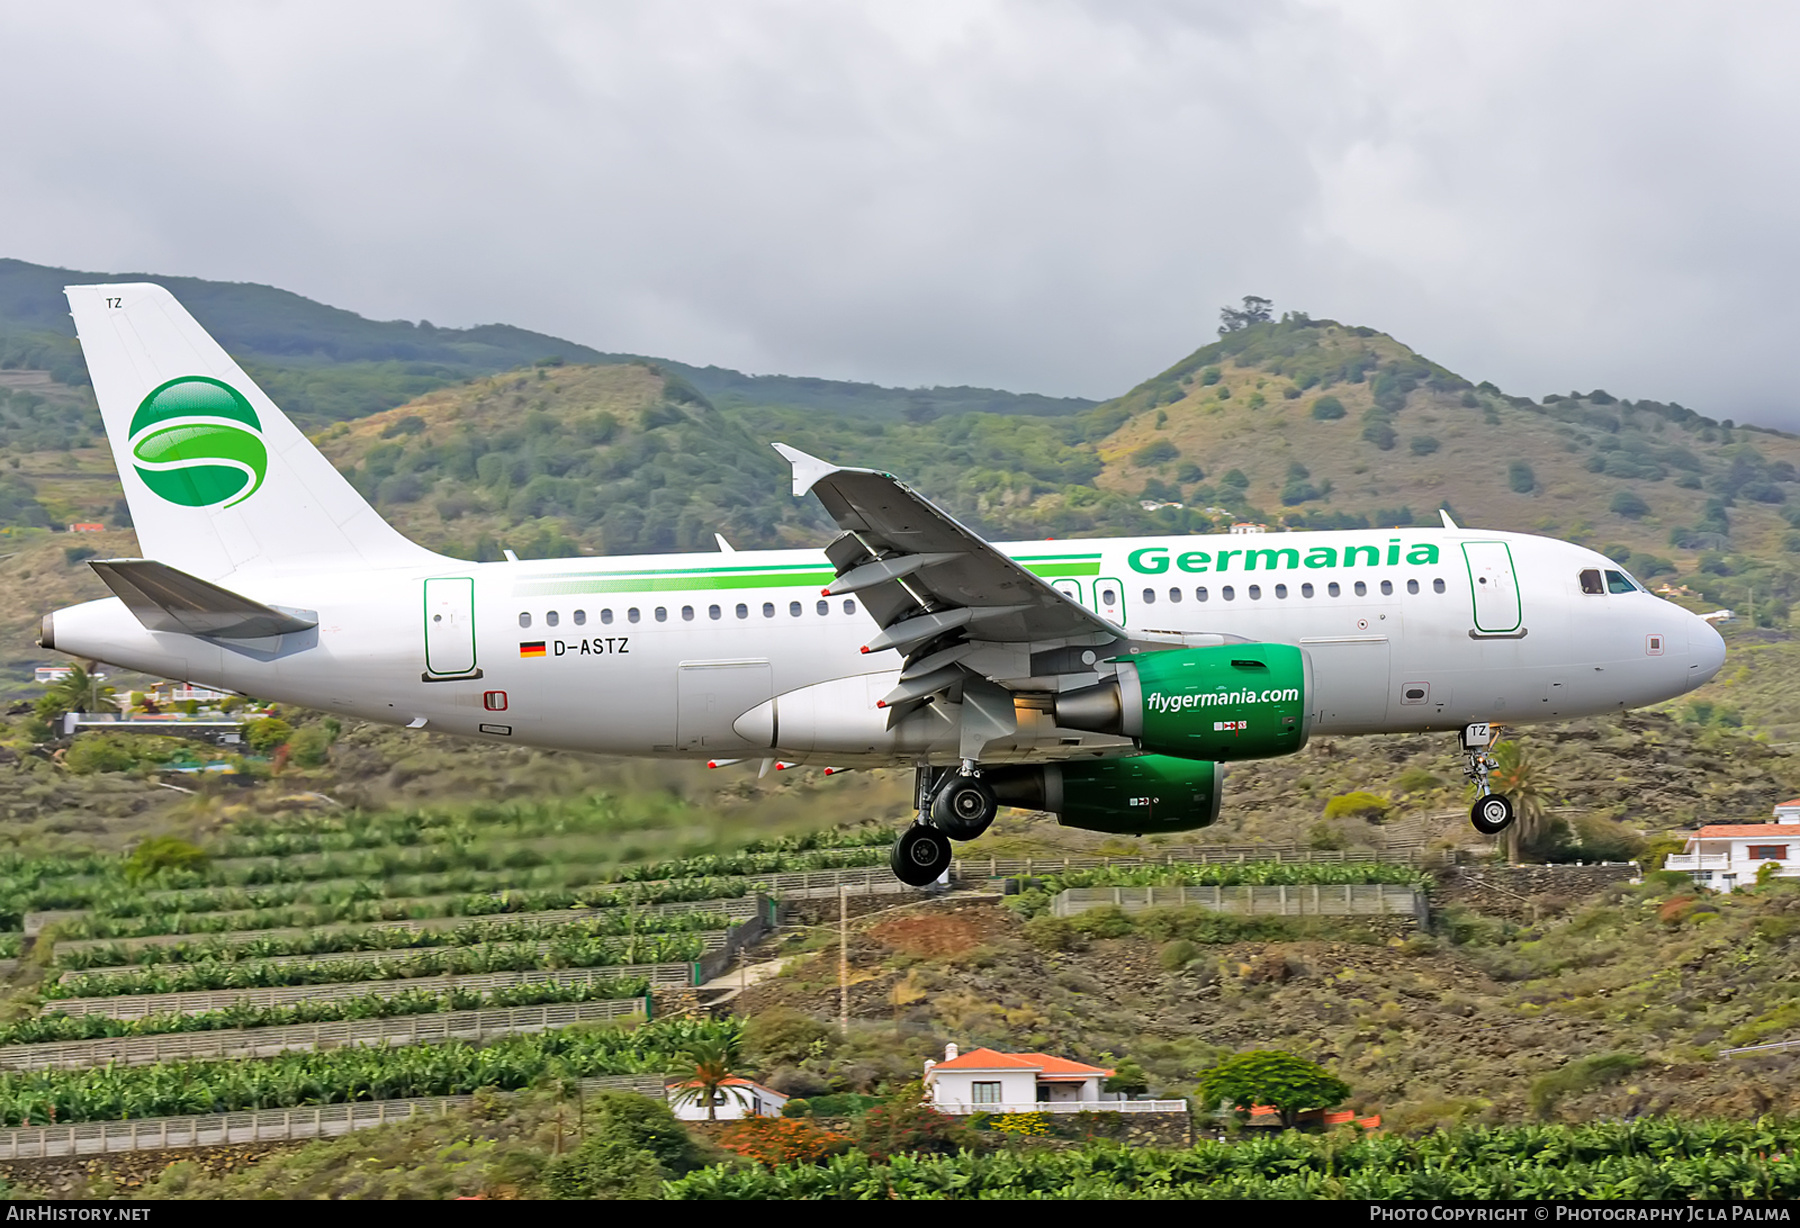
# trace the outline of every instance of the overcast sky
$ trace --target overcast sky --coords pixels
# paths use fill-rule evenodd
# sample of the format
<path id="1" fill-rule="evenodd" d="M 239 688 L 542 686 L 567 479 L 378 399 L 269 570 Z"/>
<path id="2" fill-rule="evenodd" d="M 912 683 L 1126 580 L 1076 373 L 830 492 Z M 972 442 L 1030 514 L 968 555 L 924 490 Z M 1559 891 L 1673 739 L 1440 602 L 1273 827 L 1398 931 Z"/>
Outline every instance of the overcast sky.
<path id="1" fill-rule="evenodd" d="M 1288 308 L 1381 328 L 1469 378 L 1533 396 L 1601 386 L 1621 396 L 1677 400 L 1717 416 L 1799 427 L 1799 193 L 1800 7 L 1767 5 L 1335 3 L 778 2 L 97 4 L 0 1 L 0 255 L 82 269 L 151 271 L 275 284 L 373 317 L 516 323 L 596 346 L 740 368 L 911 385 L 969 383 L 1094 398 L 1116 394 L 1212 338 L 1220 304 L 1257 292 Z"/>

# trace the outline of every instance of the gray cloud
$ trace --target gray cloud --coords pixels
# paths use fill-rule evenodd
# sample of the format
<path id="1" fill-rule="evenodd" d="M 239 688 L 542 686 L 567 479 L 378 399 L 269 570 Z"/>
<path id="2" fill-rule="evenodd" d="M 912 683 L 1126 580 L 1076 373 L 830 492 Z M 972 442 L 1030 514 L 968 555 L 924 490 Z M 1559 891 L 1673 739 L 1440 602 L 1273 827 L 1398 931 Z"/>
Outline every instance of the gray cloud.
<path id="1" fill-rule="evenodd" d="M 935 3 L 931 4 L 279 5 L 1 6 L 0 254 L 85 269 L 135 268 L 273 283 L 371 315 L 460 324 L 505 320 L 595 345 L 739 367 L 905 384 L 970 383 L 1099 397 L 1118 392 L 1209 338 L 1219 305 L 1244 293 L 1388 331 L 1466 375 L 1534 395 L 1577 387 L 1677 400 L 1716 415 L 1800 426 L 1786 367 L 1793 306 L 1796 82 L 1786 63 L 1800 11 L 1587 5 Z"/>

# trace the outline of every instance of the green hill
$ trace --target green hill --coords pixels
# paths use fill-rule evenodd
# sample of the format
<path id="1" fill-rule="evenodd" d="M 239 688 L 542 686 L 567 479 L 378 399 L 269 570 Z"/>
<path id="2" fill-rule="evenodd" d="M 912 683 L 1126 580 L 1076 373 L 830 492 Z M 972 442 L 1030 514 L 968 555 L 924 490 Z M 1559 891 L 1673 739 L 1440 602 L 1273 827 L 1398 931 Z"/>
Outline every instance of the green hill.
<path id="1" fill-rule="evenodd" d="M 929 418 L 973 411 L 1052 416 L 1080 411 L 1093 402 L 964 387 L 907 390 L 859 383 L 779 376 L 752 376 L 717 366 L 698 367 L 635 355 L 607 353 L 560 338 L 497 323 L 466 329 L 437 328 L 428 321 L 375 321 L 270 286 L 138 273 L 79 272 L 0 258 L 0 368 L 46 369 L 62 384 L 83 385 L 87 380 L 61 288 L 80 282 L 150 280 L 166 286 L 278 402 L 307 426 L 360 417 L 467 378 L 553 361 L 580 363 L 650 361 L 679 374 L 705 395 L 731 405 L 785 406 L 805 410 L 827 410 L 865 418 Z M 0 422 L 0 443 L 6 442 L 4 422 Z"/>

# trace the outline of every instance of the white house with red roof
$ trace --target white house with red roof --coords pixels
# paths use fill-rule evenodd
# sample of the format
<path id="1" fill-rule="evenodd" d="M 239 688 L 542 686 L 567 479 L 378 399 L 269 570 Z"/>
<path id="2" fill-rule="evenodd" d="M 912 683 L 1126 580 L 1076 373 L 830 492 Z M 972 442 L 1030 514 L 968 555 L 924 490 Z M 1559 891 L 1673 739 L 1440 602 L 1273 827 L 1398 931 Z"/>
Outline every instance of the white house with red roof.
<path id="1" fill-rule="evenodd" d="M 1009 1054 L 982 1047 L 961 1055 L 956 1044 L 947 1045 L 943 1062 L 926 1062 L 925 1085 L 934 1107 L 946 1113 L 1042 1111 L 1048 1106 L 1100 1109 L 1117 1106 L 1120 1096 L 1103 1092 L 1103 1083 L 1114 1071 L 1039 1053 Z"/>
<path id="2" fill-rule="evenodd" d="M 1664 869 L 1690 873 L 1698 884 L 1717 890 L 1730 891 L 1742 885 L 1753 884 L 1762 865 L 1775 862 L 1777 877 L 1800 877 L 1800 798 L 1781 803 L 1774 808 L 1774 822 L 1706 825 L 1690 835 L 1682 852 L 1666 858 Z"/>
<path id="3" fill-rule="evenodd" d="M 671 1110 L 678 1119 L 686 1121 L 735 1121 L 750 1117 L 779 1116 L 789 1097 L 749 1079 L 734 1076 L 726 1080 L 714 1096 L 709 1119 L 709 1107 L 702 1096 L 682 1096 L 683 1089 L 694 1086 L 691 1082 L 671 1084 L 666 1090 Z"/>

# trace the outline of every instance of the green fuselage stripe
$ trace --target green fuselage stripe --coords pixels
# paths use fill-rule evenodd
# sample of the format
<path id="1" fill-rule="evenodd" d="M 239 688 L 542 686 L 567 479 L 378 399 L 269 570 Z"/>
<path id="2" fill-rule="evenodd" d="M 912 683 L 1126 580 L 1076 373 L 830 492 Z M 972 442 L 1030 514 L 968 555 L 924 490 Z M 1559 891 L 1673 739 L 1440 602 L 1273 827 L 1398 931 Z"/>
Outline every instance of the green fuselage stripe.
<path id="1" fill-rule="evenodd" d="M 514 593 L 518 596 L 556 596 L 603 593 L 705 591 L 794 587 L 826 587 L 836 578 L 833 571 L 820 569 L 817 564 L 768 565 L 751 572 L 730 568 L 697 568 L 603 575 L 566 574 L 520 582 Z M 1049 555 L 1015 560 L 1039 577 L 1052 578 L 1099 575 L 1101 558 L 1096 555 Z"/>

